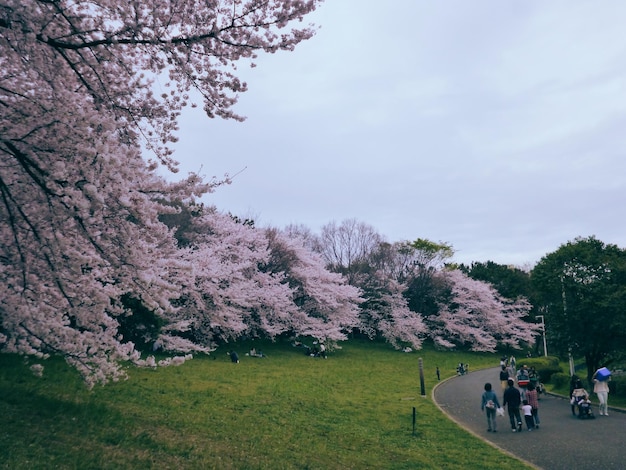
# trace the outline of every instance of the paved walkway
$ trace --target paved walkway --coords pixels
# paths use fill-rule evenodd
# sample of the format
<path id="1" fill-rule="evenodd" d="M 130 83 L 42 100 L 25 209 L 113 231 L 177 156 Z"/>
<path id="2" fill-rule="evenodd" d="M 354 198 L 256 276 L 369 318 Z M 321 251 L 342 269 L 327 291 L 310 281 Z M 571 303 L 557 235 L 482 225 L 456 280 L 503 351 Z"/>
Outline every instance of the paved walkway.
<path id="1" fill-rule="evenodd" d="M 572 416 L 569 401 L 565 398 L 543 394 L 539 402 L 540 429 L 529 432 L 524 429 L 521 433 L 512 433 L 506 411 L 504 417 L 497 417 L 498 433 L 488 433 L 485 414 L 480 410 L 481 396 L 486 382 L 491 382 L 501 402 L 502 398 L 499 377 L 499 367 L 476 371 L 464 376 L 452 378 L 440 383 L 433 391 L 433 399 L 444 412 L 462 427 L 499 448 L 514 455 L 538 468 L 547 470 L 574 469 L 583 469 L 622 470 L 626 468 L 626 414 L 612 409 L 609 416 L 599 416 L 596 397 L 593 395 L 595 419 L 580 420 Z"/>

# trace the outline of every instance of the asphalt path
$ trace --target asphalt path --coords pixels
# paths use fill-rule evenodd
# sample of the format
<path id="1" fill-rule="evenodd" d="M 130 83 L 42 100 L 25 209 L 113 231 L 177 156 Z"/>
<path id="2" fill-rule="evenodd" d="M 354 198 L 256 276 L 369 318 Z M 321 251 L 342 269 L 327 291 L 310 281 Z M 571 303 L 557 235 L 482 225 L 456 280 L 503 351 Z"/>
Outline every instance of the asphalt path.
<path id="1" fill-rule="evenodd" d="M 499 379 L 499 366 L 492 369 L 480 370 L 441 382 L 433 391 L 433 399 L 444 412 L 462 427 L 498 448 L 515 456 L 538 468 L 547 470 L 574 469 L 583 469 L 622 470 L 626 468 L 626 414 L 613 408 L 609 408 L 609 416 L 599 416 L 596 396 L 592 394 L 593 410 L 596 418 L 581 420 L 572 416 L 569 402 L 566 398 L 542 393 L 539 403 L 540 428 L 529 432 L 524 423 L 522 432 L 512 433 L 507 411 L 503 416 L 497 416 L 497 433 L 487 432 L 487 423 L 485 414 L 480 408 L 485 383 L 490 381 L 502 405 L 502 392 Z"/>

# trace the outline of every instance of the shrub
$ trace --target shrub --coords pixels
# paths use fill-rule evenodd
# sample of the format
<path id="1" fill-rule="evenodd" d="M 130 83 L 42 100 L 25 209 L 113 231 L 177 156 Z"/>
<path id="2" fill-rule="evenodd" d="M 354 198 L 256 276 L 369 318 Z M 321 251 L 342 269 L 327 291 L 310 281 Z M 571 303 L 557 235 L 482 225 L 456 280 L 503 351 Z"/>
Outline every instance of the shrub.
<path id="1" fill-rule="evenodd" d="M 613 396 L 619 397 L 626 398 L 626 375 L 620 375 L 618 376 L 613 376 L 610 382 L 609 381 L 609 386 L 610 394 L 615 395 Z"/>
<path id="2" fill-rule="evenodd" d="M 564 373 L 560 372 L 558 372 L 551 375 L 551 381 L 550 381 L 555 387 L 556 388 L 561 388 L 569 386 L 570 378 L 569 374 Z"/>
<path id="3" fill-rule="evenodd" d="M 518 361 L 519 364 L 528 366 L 529 368 L 534 367 L 538 374 L 541 382 L 546 383 L 550 382 L 553 375 L 554 374 L 563 372 L 558 359 L 558 358 L 550 356 L 546 357 L 532 358 L 526 358 L 523 360 Z M 569 376 L 568 381 L 569 383 Z"/>

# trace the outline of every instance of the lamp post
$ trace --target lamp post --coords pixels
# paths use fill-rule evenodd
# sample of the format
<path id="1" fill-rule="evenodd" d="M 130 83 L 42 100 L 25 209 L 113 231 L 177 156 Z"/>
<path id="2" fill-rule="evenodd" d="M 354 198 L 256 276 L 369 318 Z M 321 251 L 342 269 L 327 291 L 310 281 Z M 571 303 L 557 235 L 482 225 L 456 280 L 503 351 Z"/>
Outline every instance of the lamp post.
<path id="1" fill-rule="evenodd" d="M 560 277 L 562 292 L 563 310 L 567 325 L 568 331 L 568 338 L 570 338 L 569 331 L 569 325 L 567 317 L 567 308 L 565 286 L 564 279 L 565 273 L 562 273 Z M 568 360 L 569 364 L 570 376 L 573 376 L 575 372 L 575 366 L 573 357 L 571 351 L 571 345 L 568 348 Z M 564 264 L 564 269 L 568 265 Z"/>
<path id="2" fill-rule="evenodd" d="M 536 318 L 541 319 L 542 330 L 543 342 L 544 356 L 546 357 L 548 356 L 547 351 L 546 331 L 545 328 L 545 320 L 544 315 L 536 315 Z"/>

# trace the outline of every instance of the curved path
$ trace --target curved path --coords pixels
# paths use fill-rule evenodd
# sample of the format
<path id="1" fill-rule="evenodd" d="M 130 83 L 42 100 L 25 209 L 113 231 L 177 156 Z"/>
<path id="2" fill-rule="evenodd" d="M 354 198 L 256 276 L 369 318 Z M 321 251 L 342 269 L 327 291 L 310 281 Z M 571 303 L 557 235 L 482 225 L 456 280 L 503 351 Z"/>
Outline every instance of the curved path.
<path id="1" fill-rule="evenodd" d="M 506 411 L 504 417 L 497 417 L 498 433 L 490 433 L 486 431 L 487 426 L 485 414 L 480 410 L 481 398 L 485 382 L 490 382 L 502 403 L 502 394 L 499 378 L 499 367 L 476 371 L 464 376 L 454 377 L 438 384 L 432 392 L 434 402 L 452 419 L 461 426 L 484 440 L 538 468 L 549 470 L 572 469 L 585 469 L 620 470 L 626 468 L 626 414 L 614 409 L 609 410 L 610 416 L 602 416 L 598 415 L 597 398 L 592 396 L 595 419 L 580 420 L 572 416 L 569 401 L 565 398 L 543 394 L 539 402 L 540 429 L 529 432 L 525 429 L 520 433 L 512 433 Z"/>

